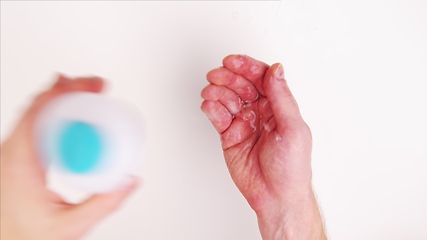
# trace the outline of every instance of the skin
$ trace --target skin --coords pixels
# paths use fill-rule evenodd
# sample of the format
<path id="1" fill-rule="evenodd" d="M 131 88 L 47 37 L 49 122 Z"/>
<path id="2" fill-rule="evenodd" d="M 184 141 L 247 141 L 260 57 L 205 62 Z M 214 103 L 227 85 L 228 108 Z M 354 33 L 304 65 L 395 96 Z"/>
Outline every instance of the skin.
<path id="1" fill-rule="evenodd" d="M 257 214 L 260 231 L 264 240 L 275 239 L 326 239 L 319 210 L 312 187 L 311 155 L 312 143 L 311 132 L 301 115 L 296 101 L 291 92 L 285 79 L 282 65 L 278 63 L 271 66 L 247 56 L 237 55 L 231 55 L 224 58 L 222 67 L 210 71 L 207 75 L 208 85 L 201 93 L 203 100 L 201 108 L 220 135 L 223 150 L 226 163 L 233 180 L 251 207 Z"/>
<path id="2" fill-rule="evenodd" d="M 95 77 L 70 79 L 60 75 L 52 87 L 38 96 L 19 122 L 13 132 L 1 145 L 1 196 L 0 214 L 1 239 L 8 240 L 36 240 L 77 239 L 84 235 L 93 225 L 117 209 L 130 193 L 136 188 L 137 182 L 135 178 L 130 178 L 121 188 L 109 193 L 94 195 L 82 203 L 75 205 L 66 203 L 56 194 L 48 190 L 45 183 L 45 173 L 33 142 L 34 123 L 39 112 L 48 102 L 61 95 L 69 92 L 82 91 L 100 93 L 104 85 L 102 79 Z"/>
<path id="3" fill-rule="evenodd" d="M 200 106 L 220 134 L 226 163 L 234 181 L 257 215 L 260 229 L 263 239 L 326 239 L 320 214 L 311 184 L 311 134 L 307 124 L 303 121 L 296 102 L 290 91 L 284 78 L 283 69 L 280 64 L 269 65 L 246 56 L 232 55 L 223 59 L 223 66 L 208 73 L 207 78 L 210 84 L 202 91 L 202 96 L 205 100 Z M 49 101 L 62 94 L 77 91 L 84 91 L 98 93 L 102 91 L 103 81 L 99 78 L 82 78 L 70 79 L 60 75 L 52 87 L 37 97 L 11 134 L 1 145 L 1 185 L 0 213 L 1 239 L 9 240 L 56 239 L 78 239 L 99 221 L 118 208 L 125 199 L 136 188 L 137 182 L 133 177 L 121 188 L 110 193 L 95 195 L 79 205 L 67 204 L 58 195 L 45 188 L 45 173 L 33 143 L 34 122 L 39 112 Z"/>

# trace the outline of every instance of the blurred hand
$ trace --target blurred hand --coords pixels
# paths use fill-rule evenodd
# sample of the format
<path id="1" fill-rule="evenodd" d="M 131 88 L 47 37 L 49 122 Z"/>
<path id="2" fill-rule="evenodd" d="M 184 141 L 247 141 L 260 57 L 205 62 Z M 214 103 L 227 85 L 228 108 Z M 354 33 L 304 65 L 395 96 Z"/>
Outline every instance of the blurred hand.
<path id="1" fill-rule="evenodd" d="M 223 60 L 223 67 L 212 70 L 206 76 L 210 84 L 202 91 L 203 102 L 201 108 L 207 116 L 220 135 L 226 163 L 233 180 L 250 205 L 257 213 L 261 233 L 264 239 L 324 239 L 324 234 L 321 218 L 313 192 L 311 182 L 311 158 L 312 140 L 310 130 L 302 118 L 297 103 L 287 85 L 282 65 L 277 63 L 271 66 L 246 56 L 236 55 L 230 55 Z"/>
<path id="2" fill-rule="evenodd" d="M 116 209 L 136 186 L 136 180 L 132 179 L 122 188 L 110 193 L 94 195 L 83 203 L 76 205 L 66 203 L 56 194 L 46 189 L 45 178 L 45 173 L 35 149 L 33 132 L 36 117 L 41 109 L 50 101 L 56 97 L 67 92 L 80 91 L 99 93 L 103 87 L 103 81 L 99 77 L 70 79 L 63 76 L 59 76 L 56 83 L 48 90 L 38 96 L 18 124 L 13 132 L 1 145 L 1 229 L 1 239 L 8 240 L 18 240 L 22 239 L 29 240 L 56 240 L 77 239 L 90 229 L 93 225 Z"/>

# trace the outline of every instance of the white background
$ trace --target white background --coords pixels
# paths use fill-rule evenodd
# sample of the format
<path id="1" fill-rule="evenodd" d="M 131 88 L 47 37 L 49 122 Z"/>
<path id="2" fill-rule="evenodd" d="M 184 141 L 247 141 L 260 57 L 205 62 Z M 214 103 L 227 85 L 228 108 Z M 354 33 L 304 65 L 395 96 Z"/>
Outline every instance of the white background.
<path id="1" fill-rule="evenodd" d="M 205 73 L 220 65 L 222 58 L 231 53 L 244 53 L 269 63 L 282 62 L 285 66 L 286 76 L 314 136 L 313 165 L 314 183 L 330 239 L 363 240 L 427 239 L 427 16 L 427 2 L 420 0 L 366 0 L 352 1 L 330 0 L 286 0 L 271 2 L 150 2 L 140 1 L 80 2 L 62 1 L 28 2 L 1 2 L 1 138 L 5 138 L 19 116 L 37 93 L 52 83 L 56 71 L 72 76 L 98 75 L 108 80 L 108 95 L 125 100 L 136 105 L 146 117 L 148 151 L 142 167 L 134 172 L 144 178 L 144 184 L 120 210 L 98 225 L 85 239 L 89 240 L 144 239 L 231 239 L 260 239 L 255 216 L 230 179 L 222 155 L 217 134 L 200 111 L 200 91 L 206 84 Z"/>

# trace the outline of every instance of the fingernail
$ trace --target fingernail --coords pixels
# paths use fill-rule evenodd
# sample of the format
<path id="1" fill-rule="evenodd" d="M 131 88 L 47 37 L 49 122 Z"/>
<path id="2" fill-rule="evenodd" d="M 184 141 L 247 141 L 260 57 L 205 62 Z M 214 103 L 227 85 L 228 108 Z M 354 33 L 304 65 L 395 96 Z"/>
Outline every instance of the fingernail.
<path id="1" fill-rule="evenodd" d="M 282 64 L 279 64 L 276 69 L 274 75 L 276 79 L 280 80 L 284 80 L 284 70 Z"/>

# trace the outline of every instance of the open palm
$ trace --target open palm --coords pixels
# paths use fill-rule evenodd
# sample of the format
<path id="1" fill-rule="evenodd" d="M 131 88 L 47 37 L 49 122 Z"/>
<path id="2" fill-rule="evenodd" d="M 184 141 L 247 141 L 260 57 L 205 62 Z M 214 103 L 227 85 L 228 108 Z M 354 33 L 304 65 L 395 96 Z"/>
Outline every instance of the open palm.
<path id="1" fill-rule="evenodd" d="M 220 135 L 226 162 L 234 182 L 256 212 L 262 211 L 275 203 L 282 203 L 291 199 L 290 195 L 294 195 L 300 192 L 311 190 L 311 137 L 310 130 L 301 117 L 297 104 L 288 87 L 283 75 L 283 68 L 279 63 L 271 66 L 246 56 L 236 55 L 230 55 L 223 60 L 223 66 L 209 72 L 207 78 L 210 83 L 202 92 L 203 102 L 201 107 Z"/>

